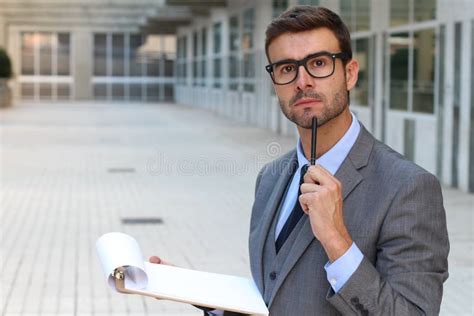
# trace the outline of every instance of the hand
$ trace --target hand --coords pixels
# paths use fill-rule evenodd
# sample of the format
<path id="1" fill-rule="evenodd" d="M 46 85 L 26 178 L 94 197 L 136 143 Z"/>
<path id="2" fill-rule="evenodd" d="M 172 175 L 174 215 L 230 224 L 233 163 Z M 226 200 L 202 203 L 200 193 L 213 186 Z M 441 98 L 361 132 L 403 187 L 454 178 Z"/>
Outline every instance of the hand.
<path id="1" fill-rule="evenodd" d="M 303 210 L 309 217 L 313 233 L 323 246 L 331 262 L 335 261 L 347 251 L 352 244 L 352 240 L 344 223 L 343 214 L 342 186 L 340 182 L 325 169 L 319 165 L 314 166 L 310 166 L 304 178 L 304 182 L 301 186 L 301 193 L 299 200 Z"/>
<path id="2" fill-rule="evenodd" d="M 155 264 L 160 264 L 172 266 L 176 266 L 175 265 L 171 263 L 161 259 L 160 257 L 156 256 L 153 256 L 149 257 L 149 262 Z"/>

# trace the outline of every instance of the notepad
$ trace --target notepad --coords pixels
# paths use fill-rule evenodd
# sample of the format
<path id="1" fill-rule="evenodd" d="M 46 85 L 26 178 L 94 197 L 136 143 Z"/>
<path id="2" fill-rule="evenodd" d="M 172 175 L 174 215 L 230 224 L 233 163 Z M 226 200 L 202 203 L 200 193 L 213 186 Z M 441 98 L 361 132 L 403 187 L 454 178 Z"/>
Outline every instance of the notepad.
<path id="1" fill-rule="evenodd" d="M 119 267 L 123 274 L 122 286 L 131 294 L 136 294 L 180 302 L 217 309 L 243 313 L 257 316 L 265 316 L 269 313 L 264 301 L 257 287 L 252 279 L 228 275 L 193 270 L 159 264 L 154 264 L 144 261 L 139 245 L 134 238 L 124 233 L 112 232 L 104 235 L 99 238 L 96 244 L 97 251 L 101 265 L 108 283 L 114 290 L 120 290 L 116 272 Z"/>

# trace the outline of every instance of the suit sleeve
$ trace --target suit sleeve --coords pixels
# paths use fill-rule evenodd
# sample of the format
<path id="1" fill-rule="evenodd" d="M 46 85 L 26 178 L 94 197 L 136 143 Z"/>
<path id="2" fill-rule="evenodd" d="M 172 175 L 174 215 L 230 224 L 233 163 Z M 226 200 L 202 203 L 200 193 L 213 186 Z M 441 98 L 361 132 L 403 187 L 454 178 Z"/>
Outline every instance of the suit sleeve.
<path id="1" fill-rule="evenodd" d="M 433 175 L 426 173 L 420 173 L 413 176 L 400 187 L 391 204 L 382 223 L 377 244 L 377 255 L 375 265 L 365 257 L 357 269 L 337 294 L 331 288 L 326 299 L 344 315 L 438 315 L 443 291 L 443 282 L 448 278 L 448 267 L 447 258 L 449 250 L 449 244 L 441 190 L 439 183 Z"/>

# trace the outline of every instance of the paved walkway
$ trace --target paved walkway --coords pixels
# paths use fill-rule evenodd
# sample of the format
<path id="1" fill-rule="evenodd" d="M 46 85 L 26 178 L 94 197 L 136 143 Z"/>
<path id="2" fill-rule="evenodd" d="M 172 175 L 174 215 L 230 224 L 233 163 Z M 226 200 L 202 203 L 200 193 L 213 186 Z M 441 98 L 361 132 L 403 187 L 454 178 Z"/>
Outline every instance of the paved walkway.
<path id="1" fill-rule="evenodd" d="M 6 315 L 201 315 L 195 308 L 184 305 L 135 296 L 123 296 L 113 292 L 107 287 L 96 257 L 94 243 L 101 234 L 111 231 L 123 231 L 132 235 L 140 242 L 144 256 L 158 254 L 180 266 L 208 271 L 249 276 L 247 245 L 248 223 L 256 173 L 262 165 L 292 147 L 295 141 L 257 128 L 243 126 L 198 109 L 171 105 L 73 103 L 25 104 L 0 111 L 1 158 L 0 179 L 1 252 L 0 313 Z M 474 196 L 446 188 L 445 198 L 451 242 L 450 267 L 451 276 L 445 287 L 442 315 L 473 315 L 473 275 L 473 215 Z M 160 217 L 164 223 L 155 225 L 126 225 L 121 220 L 126 217 Z"/>

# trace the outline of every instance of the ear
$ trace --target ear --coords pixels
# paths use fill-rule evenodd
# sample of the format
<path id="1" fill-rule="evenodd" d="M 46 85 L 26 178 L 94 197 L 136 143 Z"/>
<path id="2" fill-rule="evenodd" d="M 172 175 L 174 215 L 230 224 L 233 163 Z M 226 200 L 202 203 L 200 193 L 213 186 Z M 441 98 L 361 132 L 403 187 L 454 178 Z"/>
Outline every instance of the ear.
<path id="1" fill-rule="evenodd" d="M 347 90 L 349 91 L 354 88 L 356 84 L 358 79 L 359 65 L 357 61 L 358 60 L 352 59 L 346 64 L 345 68 L 346 74 L 346 80 Z"/>

